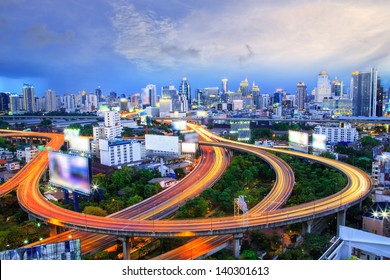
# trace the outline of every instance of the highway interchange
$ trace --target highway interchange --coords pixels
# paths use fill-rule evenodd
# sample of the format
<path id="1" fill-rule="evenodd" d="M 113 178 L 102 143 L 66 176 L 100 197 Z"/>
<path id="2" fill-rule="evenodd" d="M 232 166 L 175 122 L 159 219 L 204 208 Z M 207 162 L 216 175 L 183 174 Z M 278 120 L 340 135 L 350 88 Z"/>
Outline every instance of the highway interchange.
<path id="1" fill-rule="evenodd" d="M 206 235 L 211 237 L 203 237 L 192 241 L 203 245 L 204 250 L 209 250 L 211 245 L 216 246 L 232 238 L 231 233 L 240 233 L 249 229 L 258 229 L 291 223 L 300 222 L 340 211 L 358 202 L 370 193 L 371 187 L 370 177 L 362 171 L 352 166 L 337 161 L 291 151 L 268 148 L 260 148 L 255 146 L 226 140 L 211 133 L 201 127 L 189 124 L 202 136 L 202 157 L 197 167 L 184 179 L 174 187 L 136 205 L 107 217 L 99 217 L 82 214 L 60 208 L 47 201 L 38 190 L 38 182 L 47 165 L 47 150 L 40 152 L 37 157 L 8 182 L 0 187 L 0 194 L 2 195 L 19 186 L 17 192 L 18 198 L 22 207 L 32 215 L 53 224 L 76 229 L 63 234 L 63 238 L 71 234 L 73 238 L 82 238 L 82 251 L 92 251 L 116 240 L 118 236 L 146 236 L 150 237 L 165 236 L 197 236 Z M 254 154 L 269 163 L 276 173 L 276 179 L 272 191 L 256 206 L 246 215 L 239 217 L 211 218 L 180 221 L 162 220 L 157 219 L 167 216 L 186 200 L 199 194 L 204 189 L 213 185 L 219 178 L 227 166 L 230 160 L 226 149 L 236 149 Z M 348 178 L 348 184 L 343 190 L 329 197 L 301 205 L 277 210 L 285 204 L 292 190 L 294 182 L 294 176 L 290 167 L 277 157 L 263 150 L 284 153 L 301 157 L 324 164 L 338 170 Z M 58 150 L 63 142 L 63 136 L 58 134 L 38 134 L 42 137 L 47 137 L 51 139 L 48 145 L 54 150 Z M 38 135 L 37 133 L 17 132 L 12 133 L 21 135 Z M 194 244 L 191 245 L 191 258 L 194 258 Z M 57 241 L 61 235 L 50 238 Z M 189 258 L 183 256 L 179 258 Z M 11 133 L 6 131 L 2 133 Z"/>

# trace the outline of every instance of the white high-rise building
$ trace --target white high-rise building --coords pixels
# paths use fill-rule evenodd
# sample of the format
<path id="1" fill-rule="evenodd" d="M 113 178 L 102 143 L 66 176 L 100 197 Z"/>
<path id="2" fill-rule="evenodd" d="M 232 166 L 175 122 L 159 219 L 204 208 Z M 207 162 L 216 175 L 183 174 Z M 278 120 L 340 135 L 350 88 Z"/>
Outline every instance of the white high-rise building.
<path id="1" fill-rule="evenodd" d="M 328 75 L 327 72 L 323 71 L 319 73 L 317 81 L 317 85 L 315 97 L 315 102 L 317 103 L 321 103 L 326 96 L 327 98 L 331 97 L 331 83 Z"/>
<path id="2" fill-rule="evenodd" d="M 45 111 L 48 112 L 52 112 L 57 110 L 56 105 L 56 93 L 50 89 L 46 91 L 45 96 Z"/>
<path id="3" fill-rule="evenodd" d="M 92 93 L 87 95 L 85 105 L 85 109 L 87 112 L 91 112 L 99 110 L 98 109 L 98 99 L 96 95 Z"/>
<path id="4" fill-rule="evenodd" d="M 63 100 L 63 107 L 65 108 L 66 112 L 74 112 L 76 109 L 76 96 L 73 94 L 65 94 Z"/>
<path id="5" fill-rule="evenodd" d="M 95 141 L 101 139 L 113 140 L 117 137 L 120 137 L 122 132 L 122 127 L 119 113 L 116 111 L 107 111 L 109 112 L 104 112 L 104 126 L 94 127 L 93 130 L 93 136 Z"/>
<path id="6" fill-rule="evenodd" d="M 142 104 L 144 108 L 148 107 L 149 106 L 156 107 L 157 98 L 157 94 L 156 85 L 149 84 L 144 88 L 142 90 L 142 94 L 141 96 L 142 100 Z"/>
<path id="7" fill-rule="evenodd" d="M 344 127 L 332 127 L 316 126 L 314 129 L 314 133 L 317 134 L 322 134 L 327 136 L 327 142 L 330 143 L 334 143 L 345 142 L 349 143 L 357 141 L 359 136 L 357 131 L 356 128 L 351 128 L 353 127 L 349 124 L 345 124 Z"/>
<path id="8" fill-rule="evenodd" d="M 99 139 L 100 155 L 100 160 L 101 164 L 112 166 L 116 166 L 127 165 L 141 160 L 141 144 L 136 140 L 115 140 Z"/>

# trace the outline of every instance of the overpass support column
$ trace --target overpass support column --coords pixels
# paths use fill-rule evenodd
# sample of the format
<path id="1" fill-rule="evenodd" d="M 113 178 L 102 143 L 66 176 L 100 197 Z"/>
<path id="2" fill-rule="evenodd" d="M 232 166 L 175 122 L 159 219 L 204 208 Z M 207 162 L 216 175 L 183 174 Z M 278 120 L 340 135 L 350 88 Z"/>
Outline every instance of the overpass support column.
<path id="1" fill-rule="evenodd" d="M 119 240 L 122 241 L 123 253 L 123 260 L 130 260 L 130 251 L 131 243 L 131 239 L 127 237 L 120 237 Z"/>
<path id="2" fill-rule="evenodd" d="M 346 209 L 342 210 L 337 213 L 337 236 L 339 236 L 339 226 L 341 225 L 345 226 L 346 220 Z"/>
<path id="3" fill-rule="evenodd" d="M 314 220 L 311 220 L 307 221 L 307 224 L 306 233 L 311 233 L 312 231 L 312 227 Z"/>
<path id="4" fill-rule="evenodd" d="M 48 224 L 49 230 L 49 236 L 54 236 L 59 234 L 63 232 L 64 232 L 64 228 L 63 227 L 48 223 L 50 224 Z"/>
<path id="5" fill-rule="evenodd" d="M 240 257 L 241 242 L 242 236 L 243 238 L 243 233 L 238 233 L 233 235 L 234 239 L 233 244 L 234 255 L 238 260 Z"/>

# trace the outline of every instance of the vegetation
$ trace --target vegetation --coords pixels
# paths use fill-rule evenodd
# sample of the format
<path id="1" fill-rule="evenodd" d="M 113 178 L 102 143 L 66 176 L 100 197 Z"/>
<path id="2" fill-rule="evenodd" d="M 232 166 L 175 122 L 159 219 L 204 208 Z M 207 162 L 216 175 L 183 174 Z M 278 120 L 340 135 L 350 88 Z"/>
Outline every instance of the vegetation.
<path id="1" fill-rule="evenodd" d="M 90 124 L 86 124 L 82 126 L 83 125 L 77 124 L 72 124 L 67 127 L 67 128 L 74 129 L 80 129 L 80 135 L 83 136 L 93 136 L 93 127 L 98 125 L 96 124 L 98 123 L 92 123 Z"/>
<path id="2" fill-rule="evenodd" d="M 347 185 L 347 181 L 341 173 L 317 163 L 312 163 L 306 160 L 281 154 L 280 157 L 290 165 L 295 175 L 295 180 L 296 182 L 291 196 L 288 201 L 288 206 L 292 206 L 311 201 L 331 195 L 342 189 Z"/>
<path id="3" fill-rule="evenodd" d="M 149 184 L 148 181 L 159 176 L 158 172 L 145 169 L 140 169 L 136 167 L 128 167 L 126 166 L 121 169 L 116 170 L 111 176 L 107 177 L 102 174 L 93 175 L 93 181 L 101 190 L 103 194 L 103 199 L 99 201 L 99 196 L 95 192 L 92 201 L 86 200 L 85 199 L 80 203 L 80 207 L 83 211 L 89 211 L 93 215 L 111 214 L 130 206 L 156 194 L 162 190 L 161 186 L 157 183 L 153 184 Z M 91 208 L 92 206 L 96 208 Z"/>
<path id="4" fill-rule="evenodd" d="M 274 172 L 267 163 L 261 162 L 253 155 L 243 155 L 239 154 L 234 157 L 230 165 L 219 181 L 215 185 L 213 188 L 206 189 L 198 198 L 186 202 L 176 213 L 175 218 L 192 218 L 203 217 L 209 214 L 213 216 L 222 216 L 233 215 L 234 209 L 233 200 L 240 195 L 246 196 L 246 202 L 249 209 L 259 203 L 270 190 L 272 186 L 272 182 L 275 178 Z"/>
<path id="5" fill-rule="evenodd" d="M 18 248 L 28 243 L 36 242 L 41 238 L 49 237 L 49 229 L 45 224 L 34 221 L 28 221 L 28 215 L 20 208 L 15 194 L 13 193 L 0 198 L 0 251 Z"/>

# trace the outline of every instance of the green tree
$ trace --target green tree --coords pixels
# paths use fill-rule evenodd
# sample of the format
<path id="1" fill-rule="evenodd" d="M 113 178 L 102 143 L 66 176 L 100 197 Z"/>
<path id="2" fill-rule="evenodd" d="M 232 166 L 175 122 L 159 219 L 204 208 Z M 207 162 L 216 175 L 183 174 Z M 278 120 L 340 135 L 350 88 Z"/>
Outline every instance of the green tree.
<path id="1" fill-rule="evenodd" d="M 82 212 L 83 213 L 88 215 L 101 216 L 107 216 L 107 212 L 101 208 L 96 206 L 86 206 Z"/>
<path id="2" fill-rule="evenodd" d="M 258 258 L 256 254 L 253 250 L 244 250 L 241 254 L 240 256 L 242 260 L 257 260 Z"/>

